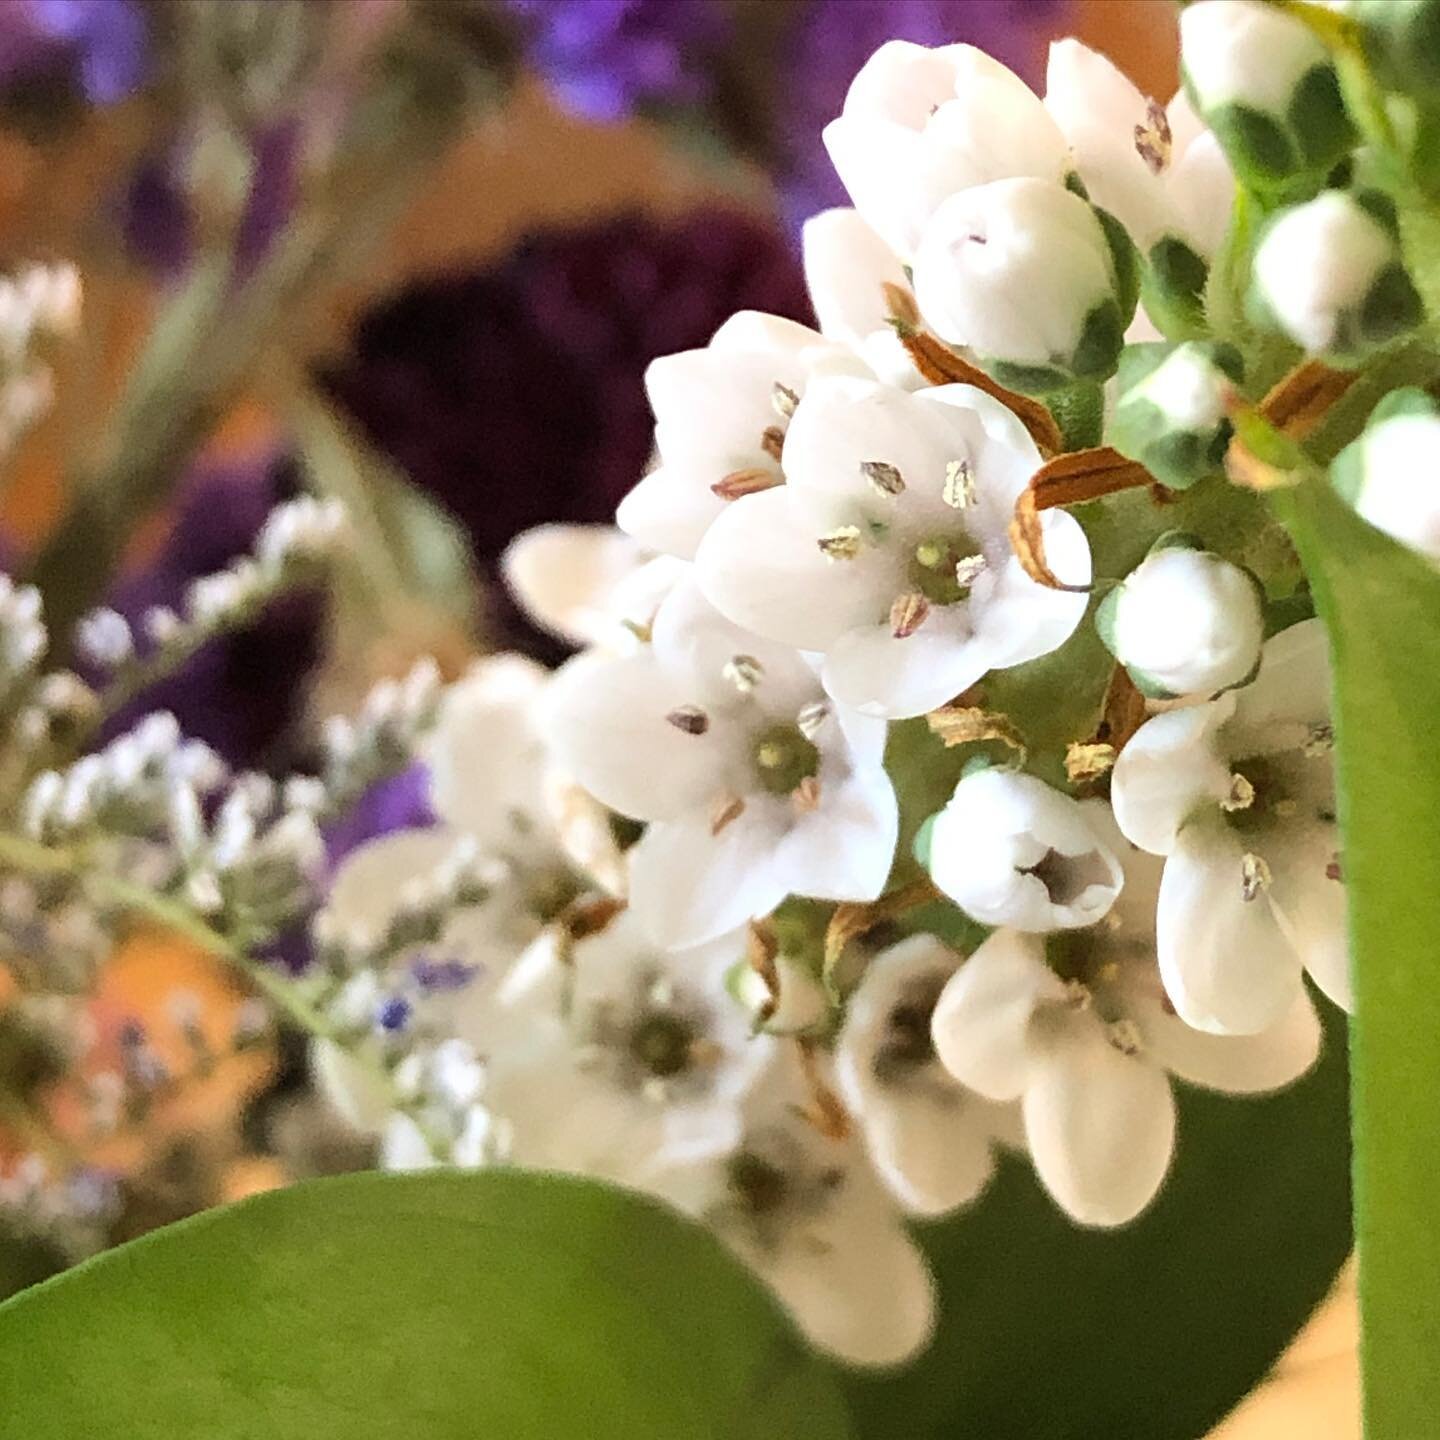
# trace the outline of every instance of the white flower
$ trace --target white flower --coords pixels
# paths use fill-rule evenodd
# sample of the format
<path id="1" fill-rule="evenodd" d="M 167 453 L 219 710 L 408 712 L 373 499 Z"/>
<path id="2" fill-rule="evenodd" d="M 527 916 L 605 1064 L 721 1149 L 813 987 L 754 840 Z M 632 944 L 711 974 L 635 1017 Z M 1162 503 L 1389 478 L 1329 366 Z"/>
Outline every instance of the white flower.
<path id="1" fill-rule="evenodd" d="M 1255 111 L 1283 117 L 1304 77 L 1315 68 L 1327 64 L 1327 54 L 1320 40 L 1303 22 L 1260 0 L 1201 0 L 1186 7 L 1180 18 L 1181 57 L 1187 78 L 1201 106 L 1207 111 L 1237 103 Z"/>
<path id="2" fill-rule="evenodd" d="M 838 1092 L 857 1122 L 879 1175 L 906 1211 L 935 1216 L 975 1200 L 994 1172 L 993 1141 L 1013 1129 L 1008 1112 L 962 1088 L 939 1063 L 931 1036 L 931 1016 L 941 993 L 962 959 L 932 935 L 914 935 L 872 958 L 850 1003 L 834 1056 Z"/>
<path id="3" fill-rule="evenodd" d="M 1251 684 L 1207 703 L 1162 714 L 1146 722 L 1121 752 L 1112 777 L 1112 800 L 1120 827 L 1132 842 L 1167 858 L 1159 898 L 1158 957 L 1165 986 L 1179 1014 L 1197 1029 L 1245 1035 L 1263 1030 L 1288 1012 L 1302 990 L 1302 966 L 1339 1005 L 1350 1005 L 1345 890 L 1341 878 L 1329 720 L 1329 665 L 1322 625 L 1314 619 L 1290 628 L 1265 644 L 1258 676 Z"/>
<path id="4" fill-rule="evenodd" d="M 904 41 L 890 41 L 875 52 L 852 81 L 840 117 L 826 127 L 823 137 L 836 169 L 860 214 L 902 260 L 914 258 L 927 223 L 943 200 L 964 189 L 1003 178 L 1027 175 L 1060 182 L 1067 168 L 1066 142 L 1031 89 L 1003 65 L 968 44 L 929 49 Z"/>
<path id="5" fill-rule="evenodd" d="M 621 502 L 616 516 L 620 528 L 654 551 L 690 558 L 712 520 L 723 511 L 730 497 L 781 483 L 780 460 L 791 415 L 813 372 L 829 368 L 865 373 L 866 366 L 847 349 L 794 322 L 756 312 L 740 312 L 724 323 L 706 347 L 662 357 L 648 367 L 644 381 L 656 422 L 656 441 L 660 462 Z"/>
<path id="6" fill-rule="evenodd" d="M 869 900 L 881 892 L 898 834 L 895 796 L 881 764 L 885 727 L 826 702 L 813 670 L 793 651 L 746 633 L 714 613 L 689 579 L 674 588 L 657 613 L 650 645 L 627 657 L 588 653 L 558 671 L 545 701 L 545 731 L 556 760 L 605 805 L 648 823 L 645 834 L 629 852 L 631 905 L 655 939 L 666 946 L 700 943 L 768 913 L 789 893 L 839 899 Z"/>
<path id="7" fill-rule="evenodd" d="M 900 260 L 854 209 L 834 208 L 807 219 L 801 237 L 806 284 L 823 335 L 844 344 L 862 357 L 878 378 L 906 389 L 918 388 L 923 382 L 890 322 L 893 316 L 913 322 L 917 316 L 909 279 Z"/>
<path id="8" fill-rule="evenodd" d="M 740 1144 L 727 1156 L 707 1164 L 675 1167 L 654 1189 L 685 1212 L 702 1219 L 770 1286 L 812 1344 L 851 1364 L 884 1366 L 902 1363 L 925 1345 L 934 1327 L 935 1289 L 925 1262 L 904 1228 L 898 1213 L 854 1140 L 823 1133 L 808 1118 L 810 1098 L 787 1051 L 752 1093 Z"/>
<path id="9" fill-rule="evenodd" d="M 1352 499 L 1358 513 L 1368 522 L 1440 565 L 1440 415 L 1415 413 L 1394 415 L 1372 424 L 1357 442 L 1358 482 Z"/>
<path id="10" fill-rule="evenodd" d="M 1418 320 L 1421 306 L 1401 265 L 1395 235 L 1372 210 L 1344 191 L 1327 191 L 1315 199 L 1283 212 L 1264 233 L 1254 259 L 1255 296 L 1281 328 L 1308 351 L 1348 353 L 1390 338 Z"/>
<path id="11" fill-rule="evenodd" d="M 927 322 L 944 340 L 969 347 L 988 362 L 1057 371 L 1060 379 L 1073 374 L 1099 379 L 1112 372 L 1129 318 L 1110 243 L 1092 207 L 1057 181 L 1017 178 L 968 188 L 940 204 L 927 226 L 915 260 L 916 299 Z"/>
<path id="12" fill-rule="evenodd" d="M 1245 570 L 1214 554 L 1177 545 L 1152 551 L 1113 593 L 1109 640 L 1116 656 L 1138 681 L 1173 695 L 1211 694 L 1246 681 L 1258 663 L 1265 626 L 1258 584 Z"/>
<path id="13" fill-rule="evenodd" d="M 941 1060 L 962 1084 L 996 1101 L 1021 1100 L 1025 1136 L 1038 1176 L 1063 1209 L 1082 1224 L 1110 1226 L 1127 1223 L 1148 1206 L 1164 1179 L 1173 1154 L 1176 1117 L 1170 1075 L 1223 1092 L 1246 1093 L 1275 1089 L 1305 1073 L 1318 1053 L 1320 1026 L 1306 995 L 1297 992 L 1270 1028 L 1252 1037 L 1219 1037 L 1192 1030 L 1168 1009 L 1154 959 L 1156 861 L 1132 851 L 1127 855 L 1125 891 L 1107 919 L 1091 929 L 1046 938 L 1006 929 L 997 931 L 966 961 L 941 995 L 933 1017 L 933 1039 Z"/>
<path id="14" fill-rule="evenodd" d="M 581 1173 L 647 1189 L 668 1166 L 705 1162 L 731 1153 L 741 1138 L 741 1103 L 773 1055 L 777 1041 L 750 1033 L 750 1018 L 725 990 L 725 975 L 743 952 L 745 938 L 737 933 L 686 953 L 662 952 L 649 942 L 632 916 L 622 913 L 600 932 L 565 946 L 549 935 L 540 938 L 517 963 L 498 993 L 499 1019 L 491 1041 L 489 1103 L 508 1129 L 510 1161 L 524 1166 Z"/>
<path id="15" fill-rule="evenodd" d="M 623 645 L 626 636 L 649 627 L 660 602 L 684 569 L 683 562 L 667 556 L 653 557 L 643 545 L 612 526 L 557 524 L 536 526 L 513 539 L 501 556 L 502 577 L 530 618 L 549 632 L 574 645 Z"/>
<path id="16" fill-rule="evenodd" d="M 738 624 L 803 650 L 824 652 L 822 676 L 829 695 L 867 714 L 898 717 L 922 714 L 954 696 L 989 671 L 1047 654 L 1072 634 L 1085 610 L 1085 596 L 1042 588 L 1023 573 L 1006 534 L 1017 496 L 1040 463 L 1034 443 L 1009 410 L 969 386 L 944 386 L 912 394 L 847 376 L 815 379 L 790 424 L 783 487 L 735 501 L 712 527 L 696 559 L 700 581 L 711 601 Z M 1084 586 L 1090 579 L 1088 544 L 1075 520 L 1052 510 L 1042 518 L 1047 557 L 1062 581 Z"/>
<path id="17" fill-rule="evenodd" d="M 1094 203 L 1116 216 L 1146 255 L 1162 238 L 1178 239 L 1203 260 L 1214 256 L 1224 236 L 1235 184 L 1222 149 L 1194 112 L 1182 91 L 1163 107 L 1145 96 L 1105 57 L 1072 38 L 1051 44 L 1044 104 L 1070 145 L 1073 164 Z"/>
<path id="18" fill-rule="evenodd" d="M 1087 808 L 1033 776 L 992 766 L 965 776 L 933 823 L 928 867 L 938 887 L 981 924 L 1038 932 L 1087 926 L 1101 919 L 1114 903 L 1124 878 L 1118 860 L 1091 822 Z"/>

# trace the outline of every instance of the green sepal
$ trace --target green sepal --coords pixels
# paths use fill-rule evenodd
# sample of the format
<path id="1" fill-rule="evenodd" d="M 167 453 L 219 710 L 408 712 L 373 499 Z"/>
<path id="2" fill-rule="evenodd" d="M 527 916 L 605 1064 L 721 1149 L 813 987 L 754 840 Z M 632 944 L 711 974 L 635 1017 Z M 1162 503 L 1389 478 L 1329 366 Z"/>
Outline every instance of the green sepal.
<path id="1" fill-rule="evenodd" d="M 1127 327 L 1134 315 L 1141 288 L 1141 267 L 1139 253 L 1127 230 L 1112 213 L 1093 203 L 1091 208 L 1101 226 L 1111 255 L 1116 277 L 1116 300 L 1120 309 L 1122 331 Z"/>
<path id="2" fill-rule="evenodd" d="M 1147 557 L 1171 549 L 1179 549 L 1205 553 L 1208 549 L 1201 538 L 1192 532 L 1177 529 L 1163 532 L 1153 543 L 1147 553 Z"/>
<path id="3" fill-rule="evenodd" d="M 1055 366 L 1026 365 L 990 358 L 982 358 L 980 362 L 983 369 L 1005 387 L 1032 396 L 1042 396 L 1065 387 L 1073 382 L 1073 375 Z"/>
<path id="4" fill-rule="evenodd" d="M 1088 189 L 1078 171 L 1071 170 L 1066 173 L 1063 183 L 1066 189 L 1088 203 L 1090 198 Z"/>
<path id="5" fill-rule="evenodd" d="M 1229 103 L 1204 112 L 1204 116 L 1232 164 L 1237 176 L 1248 189 L 1264 195 L 1275 195 L 1287 192 L 1293 186 L 1298 166 L 1295 150 L 1282 126 L 1270 115 L 1239 103 Z"/>
<path id="6" fill-rule="evenodd" d="M 1149 699 L 1168 700 L 1177 698 L 1176 692 L 1171 691 L 1147 673 L 1126 664 L 1126 672 L 1142 695 Z"/>
<path id="7" fill-rule="evenodd" d="M 1335 67 L 1327 61 L 1311 68 L 1301 79 L 1293 92 L 1287 112 L 1289 128 L 1308 168 L 1315 171 L 1327 171 L 1355 144 L 1358 138 L 1346 112 Z"/>
<path id="8" fill-rule="evenodd" d="M 1115 625 L 1120 596 L 1124 587 L 1123 582 L 1109 591 L 1100 601 L 1094 612 L 1094 627 L 1110 656 L 1118 658 L 1115 635 Z"/>
<path id="9" fill-rule="evenodd" d="M 934 826 L 940 812 L 936 812 L 922 821 L 915 834 L 912 844 L 912 854 L 917 862 L 929 873 Z"/>
<path id="10" fill-rule="evenodd" d="M 1150 248 L 1142 271 L 1141 294 L 1146 314 L 1169 339 L 1180 340 L 1199 338 L 1208 333 L 1204 305 L 1204 294 L 1209 272 L 1208 263 L 1185 242 L 1173 236 L 1165 236 Z"/>
<path id="11" fill-rule="evenodd" d="M 1082 379 L 1102 382 L 1114 374 L 1124 343 L 1124 333 L 1128 322 L 1115 298 L 1107 298 L 1086 315 L 1072 360 L 1073 374 Z M 1133 314 L 1134 299 L 1132 295 L 1130 313 Z"/>
<path id="12" fill-rule="evenodd" d="M 992 768 L 996 768 L 995 762 L 987 755 L 983 753 L 978 753 L 969 757 L 961 768 L 958 780 L 963 780 Z"/>
<path id="13" fill-rule="evenodd" d="M 1314 617 L 1316 611 L 1313 597 L 1307 586 L 1303 585 L 1287 596 L 1267 601 L 1264 607 L 1264 639 L 1268 640 L 1299 623 Z"/>

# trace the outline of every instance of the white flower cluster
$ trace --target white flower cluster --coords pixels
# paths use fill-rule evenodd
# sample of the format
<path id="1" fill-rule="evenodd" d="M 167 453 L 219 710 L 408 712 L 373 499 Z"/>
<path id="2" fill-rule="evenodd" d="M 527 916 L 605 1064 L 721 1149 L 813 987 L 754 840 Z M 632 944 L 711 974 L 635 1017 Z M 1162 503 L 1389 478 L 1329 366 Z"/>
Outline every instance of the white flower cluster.
<path id="1" fill-rule="evenodd" d="M 0 455 L 10 451 L 24 432 L 47 410 L 52 400 L 53 382 L 50 367 L 36 354 L 47 340 L 71 338 L 76 329 L 80 313 L 81 285 L 79 274 L 73 266 L 63 263 L 54 265 L 32 265 L 13 276 L 0 277 Z"/>
<path id="2" fill-rule="evenodd" d="M 1010 385 L 1041 391 L 1111 375 L 1134 300 L 1135 253 L 1167 321 L 1194 300 L 1225 225 L 1232 183 L 1222 150 L 1181 96 L 1162 109 L 1075 41 L 1054 47 L 1045 101 L 971 47 L 884 46 L 863 69 L 825 139 L 858 208 L 816 217 L 804 237 L 819 333 L 764 314 L 735 315 L 705 348 L 656 360 L 645 380 L 656 419 L 657 464 L 618 508 L 620 531 L 547 527 L 512 546 L 505 573 L 541 624 L 585 649 L 551 676 L 512 656 L 491 660 L 446 693 L 428 757 L 438 826 L 374 840 L 344 863 L 317 928 L 323 955 L 345 934 L 372 937 L 328 1003 L 347 1044 L 319 1043 L 316 1070 L 340 1110 L 382 1140 L 387 1164 L 496 1161 L 577 1171 L 648 1189 L 707 1222 L 772 1285 L 816 1343 L 858 1363 L 893 1363 L 923 1344 L 933 1320 L 932 1284 L 902 1222 L 975 1201 L 1005 1150 L 1026 1156 L 1057 1203 L 1083 1225 L 1121 1225 L 1153 1200 L 1175 1152 L 1175 1081 L 1240 1094 L 1276 1089 L 1308 1070 L 1322 1038 L 1303 972 L 1343 1005 L 1349 996 L 1323 633 L 1311 619 L 1266 638 L 1266 594 L 1246 568 L 1184 535 L 1164 535 L 1109 597 L 1097 622 L 1119 665 L 1157 702 L 1098 768 L 1062 788 L 1063 759 L 1021 749 L 1027 715 L 1002 716 L 1010 761 L 979 752 L 917 845 L 934 885 L 984 936 L 967 955 L 908 924 L 896 745 L 974 686 L 1063 648 L 1087 618 L 1093 564 L 1085 528 L 1059 507 L 1034 516 L 1051 583 L 1018 553 L 1016 505 L 1045 461 L 1014 394 L 926 380 L 901 341 L 928 328 Z M 1217 475 L 1228 432 L 1231 357 L 1199 345 L 1130 388 L 1194 453 L 1174 459 L 1175 489 Z M 490 878 L 473 904 L 414 923 L 418 891 L 461 843 Z M 467 1080 L 407 1092 L 394 1076 L 455 1065 Z"/>

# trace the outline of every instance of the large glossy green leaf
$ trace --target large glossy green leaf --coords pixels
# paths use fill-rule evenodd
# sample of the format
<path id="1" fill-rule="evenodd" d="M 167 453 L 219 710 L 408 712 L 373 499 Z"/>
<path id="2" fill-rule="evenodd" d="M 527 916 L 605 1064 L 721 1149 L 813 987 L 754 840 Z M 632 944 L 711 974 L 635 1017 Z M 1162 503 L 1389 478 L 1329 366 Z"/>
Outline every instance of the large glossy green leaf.
<path id="1" fill-rule="evenodd" d="M 423 1176 L 353 1176 L 313 1183 L 206 1214 L 116 1250 L 0 1305 L 0 1437 L 10 1440 L 449 1440 L 776 1440 L 838 1440 L 849 1433 L 837 1389 L 770 1300 L 707 1232 L 642 1199 L 586 1182 L 542 1175 L 437 1173 Z"/>
<path id="2" fill-rule="evenodd" d="M 1435 1434 L 1440 1412 L 1440 1157 L 1435 1135 L 1440 1124 L 1440 573 L 1360 520 L 1327 485 L 1314 482 L 1276 498 L 1300 549 L 1331 638 L 1344 872 L 1349 894 L 1356 995 L 1354 1109 L 1357 1214 L 1367 1437 L 1396 1440 Z"/>
<path id="3" fill-rule="evenodd" d="M 1266 1372 L 1329 1288 L 1350 1247 L 1343 1024 L 1335 1022 L 1318 1069 L 1291 1090 L 1261 1100 L 1184 1093 L 1175 1170 L 1157 1202 L 1136 1224 L 1118 1231 L 1081 1230 L 1057 1211 L 1022 1164 L 1010 1163 L 976 1209 L 921 1233 L 941 1281 L 942 1323 L 935 1345 L 916 1365 L 891 1377 L 846 1379 L 858 1430 L 865 1440 L 1195 1440 L 1206 1433 Z"/>

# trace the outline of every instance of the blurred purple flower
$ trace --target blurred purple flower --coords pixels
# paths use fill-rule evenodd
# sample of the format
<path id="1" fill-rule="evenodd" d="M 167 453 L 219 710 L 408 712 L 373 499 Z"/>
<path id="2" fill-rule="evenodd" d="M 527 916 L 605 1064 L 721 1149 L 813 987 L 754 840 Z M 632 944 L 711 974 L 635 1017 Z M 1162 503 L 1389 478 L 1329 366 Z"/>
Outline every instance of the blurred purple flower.
<path id="1" fill-rule="evenodd" d="M 839 114 L 851 81 L 870 55 L 887 40 L 902 39 L 930 46 L 961 41 L 977 45 L 1033 83 L 1043 84 L 1044 49 L 1060 8 L 1060 0 L 809 0 L 799 9 L 778 70 L 784 82 L 776 87 L 774 130 L 775 168 L 787 223 L 796 228 L 816 211 L 850 203 L 820 138 L 823 127 Z"/>
<path id="2" fill-rule="evenodd" d="M 545 521 L 605 522 L 649 461 L 653 423 L 643 387 L 644 368 L 659 355 L 703 345 L 733 310 L 753 308 L 808 322 L 812 319 L 797 256 L 771 224 L 729 208 L 707 207 L 670 221 L 629 216 L 531 238 L 496 268 L 418 282 L 369 312 L 357 328 L 350 356 L 325 378 L 332 391 L 357 419 L 371 441 L 462 523 L 481 562 L 492 562 L 517 533 Z M 498 614 L 504 638 L 548 659 L 558 651 L 508 608 Z"/>
<path id="3" fill-rule="evenodd" d="M 89 102 L 99 105 L 113 104 L 133 94 L 144 82 L 148 69 L 147 33 L 142 8 L 131 0 L 4 0 L 0 7 L 0 84 L 52 76 L 59 79 L 73 73 Z"/>
<path id="4" fill-rule="evenodd" d="M 372 786 L 346 815 L 327 828 L 325 835 L 328 861 L 332 871 L 347 856 L 362 844 L 398 829 L 427 828 L 438 822 L 429 800 L 429 772 L 425 765 L 416 762 L 404 770 Z"/>
<path id="5" fill-rule="evenodd" d="M 527 22 L 529 29 L 525 51 L 530 64 L 546 78 L 564 107 L 587 120 L 615 122 L 646 106 L 695 103 L 705 98 L 711 85 L 709 57 L 726 43 L 732 23 L 727 6 L 714 0 L 509 0 L 510 8 Z"/>
<path id="6" fill-rule="evenodd" d="M 174 712 L 186 732 L 209 743 L 234 767 L 261 767 L 287 735 L 303 708 L 305 676 L 320 656 L 320 609 L 315 595 L 296 594 L 277 600 L 254 625 L 209 643 L 173 675 L 149 689 L 111 721 L 107 735 L 125 729 L 144 713 L 165 709 Z M 144 611 L 157 604 L 182 609 L 185 592 L 195 578 L 219 570 L 248 551 L 271 508 L 297 493 L 292 465 L 267 455 L 250 462 L 205 466 L 194 471 L 181 490 L 171 530 L 159 551 L 140 571 L 122 578 L 107 602 L 140 629 Z"/>

